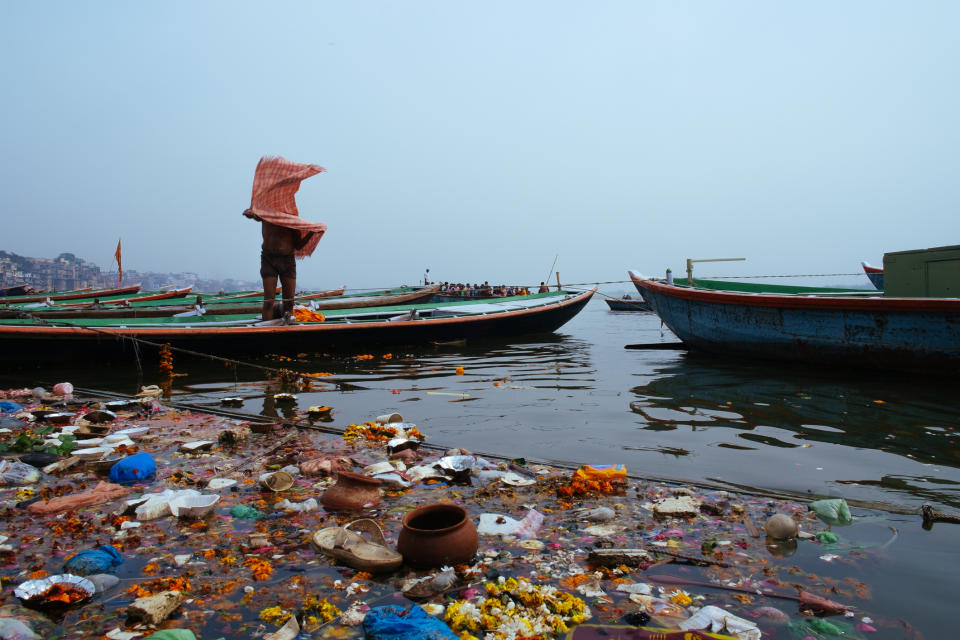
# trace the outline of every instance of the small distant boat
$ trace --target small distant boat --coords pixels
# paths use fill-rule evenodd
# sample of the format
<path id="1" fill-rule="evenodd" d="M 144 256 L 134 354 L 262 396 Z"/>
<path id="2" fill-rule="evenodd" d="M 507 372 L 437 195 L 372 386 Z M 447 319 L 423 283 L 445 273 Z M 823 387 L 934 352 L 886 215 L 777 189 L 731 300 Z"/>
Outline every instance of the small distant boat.
<path id="1" fill-rule="evenodd" d="M 798 294 L 724 291 L 664 284 L 630 272 L 632 281 L 670 330 L 691 349 L 714 353 L 724 357 L 741 356 L 775 360 L 916 372 L 925 374 L 954 375 L 960 372 L 960 298 L 925 298 L 887 297 L 873 290 L 870 295 Z"/>
<path id="2" fill-rule="evenodd" d="M 653 310 L 649 304 L 641 298 L 633 298 L 628 295 L 618 298 L 604 298 L 611 311 L 635 311 L 648 312 Z"/>
<path id="3" fill-rule="evenodd" d="M 123 295 L 137 293 L 141 288 L 140 284 L 123 287 L 119 287 L 100 289 L 85 288 L 58 293 L 53 292 L 21 296 L 9 296 L 2 298 L 1 303 L 11 305 L 37 302 L 50 301 L 73 300 L 89 298 Z"/>
<path id="4" fill-rule="evenodd" d="M 881 267 L 875 267 L 870 265 L 865 262 L 861 262 L 862 267 L 868 278 L 877 290 L 884 290 L 884 269 Z"/>
<path id="5" fill-rule="evenodd" d="M 4 288 L 0 288 L 0 297 L 13 296 L 21 296 L 39 293 L 30 284 L 23 284 Z"/>

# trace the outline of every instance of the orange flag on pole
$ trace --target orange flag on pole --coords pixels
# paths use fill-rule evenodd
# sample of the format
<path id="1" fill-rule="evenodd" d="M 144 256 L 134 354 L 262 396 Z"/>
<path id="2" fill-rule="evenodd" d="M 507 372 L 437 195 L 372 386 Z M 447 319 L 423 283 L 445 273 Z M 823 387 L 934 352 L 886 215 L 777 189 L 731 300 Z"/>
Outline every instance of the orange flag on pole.
<path id="1" fill-rule="evenodd" d="M 115 253 L 115 258 L 117 262 L 118 266 L 118 283 L 122 282 L 122 272 L 121 249 L 121 241 L 122 240 L 118 239 L 118 244 Z"/>

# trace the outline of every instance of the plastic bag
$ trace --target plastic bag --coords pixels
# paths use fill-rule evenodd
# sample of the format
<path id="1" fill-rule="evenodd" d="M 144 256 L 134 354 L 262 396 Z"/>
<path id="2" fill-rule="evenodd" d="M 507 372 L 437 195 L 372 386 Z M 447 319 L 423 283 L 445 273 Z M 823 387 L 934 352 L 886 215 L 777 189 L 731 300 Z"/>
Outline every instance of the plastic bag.
<path id="1" fill-rule="evenodd" d="M 152 456 L 148 453 L 143 452 L 130 456 L 119 461 L 111 467 L 109 474 L 110 481 L 117 484 L 132 484 L 138 481 L 152 479 L 156 472 L 156 464 Z"/>
<path id="2" fill-rule="evenodd" d="M 0 618 L 0 639 L 5 640 L 42 640 L 42 636 L 35 633 L 22 621 L 11 618 Z"/>
<path id="3" fill-rule="evenodd" d="M 824 522 L 830 526 L 834 525 L 843 526 L 849 525 L 854 521 L 846 501 L 842 498 L 836 498 L 834 499 L 825 499 L 812 502 L 808 505 L 809 509 L 815 512 L 818 517 Z"/>
<path id="4" fill-rule="evenodd" d="M 165 629 L 156 632 L 146 637 L 146 640 L 152 639 L 155 640 L 197 640 L 195 635 L 190 629 Z"/>
<path id="5" fill-rule="evenodd" d="M 458 640 L 458 636 L 452 632 L 445 623 L 431 616 L 421 606 L 413 605 L 408 609 L 395 605 L 389 605 L 371 608 L 364 619 L 362 624 L 366 637 L 373 640 Z"/>
<path id="6" fill-rule="evenodd" d="M 150 640 L 151 638 L 154 640 L 197 640 L 197 636 L 189 629 L 163 629 L 147 636 L 145 640 Z"/>
<path id="7" fill-rule="evenodd" d="M 522 520 L 518 520 L 498 514 L 481 514 L 479 526 L 477 528 L 479 535 L 506 535 L 513 536 L 523 539 L 530 539 L 535 537 L 541 526 L 544 518 L 542 514 L 531 508 Z"/>
<path id="8" fill-rule="evenodd" d="M 719 607 L 708 605 L 699 610 L 686 620 L 682 621 L 677 625 L 682 629 L 687 630 L 693 629 L 697 630 L 709 628 L 713 632 L 719 632 L 726 628 L 726 630 L 742 640 L 760 640 L 761 633 L 756 624 L 733 614 Z"/>
<path id="9" fill-rule="evenodd" d="M 93 549 L 87 549 L 76 554 L 67 560 L 64 565 L 64 572 L 82 576 L 94 574 L 110 573 L 123 562 L 123 558 L 115 547 L 108 545 L 103 545 Z"/>
<path id="10" fill-rule="evenodd" d="M 18 461 L 4 460 L 0 462 L 0 484 L 11 485 L 20 485 L 33 484 L 39 481 L 41 476 L 39 471 L 35 467 Z"/>
<path id="11" fill-rule="evenodd" d="M 2 400 L 0 403 L 0 413 L 14 413 L 19 411 L 23 409 L 22 406 L 12 401 Z"/>
<path id="12" fill-rule="evenodd" d="M 235 505 L 229 512 L 232 517 L 245 520 L 255 520 L 264 517 L 265 514 L 261 512 L 256 508 L 245 505 Z"/>

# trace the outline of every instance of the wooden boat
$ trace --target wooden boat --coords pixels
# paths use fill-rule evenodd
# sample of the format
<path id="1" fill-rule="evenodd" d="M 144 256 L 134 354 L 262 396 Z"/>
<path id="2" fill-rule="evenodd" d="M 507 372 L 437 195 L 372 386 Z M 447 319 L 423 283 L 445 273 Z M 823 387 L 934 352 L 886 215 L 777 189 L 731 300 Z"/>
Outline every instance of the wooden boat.
<path id="1" fill-rule="evenodd" d="M 110 296 L 102 299 L 98 297 L 90 301 L 82 301 L 72 300 L 53 302 L 47 307 L 59 310 L 94 310 L 105 307 L 129 306 L 136 303 L 152 302 L 186 297 L 192 290 L 192 286 L 189 287 L 152 292 L 147 292 L 131 296 Z"/>
<path id="2" fill-rule="evenodd" d="M 346 289 L 345 286 L 338 289 L 297 295 L 296 300 L 307 300 L 338 296 L 343 295 Z M 230 295 L 220 296 L 218 300 L 225 301 L 230 301 L 243 300 L 253 298 L 263 298 L 263 291 L 253 291 Z M 278 287 L 275 293 L 278 295 L 281 293 L 281 288 Z"/>
<path id="3" fill-rule="evenodd" d="M 15 296 L 21 296 L 40 293 L 34 289 L 30 284 L 23 284 L 2 288 L 0 288 L 0 297 Z"/>
<path id="4" fill-rule="evenodd" d="M 934 374 L 955 374 L 960 372 L 960 299 L 942 298 L 889 298 L 873 291 L 871 296 L 811 295 L 730 292 L 669 285 L 646 278 L 630 271 L 632 281 L 662 320 L 688 348 L 726 356 L 741 356 L 831 365 L 864 367 Z"/>
<path id="5" fill-rule="evenodd" d="M 652 310 L 649 304 L 641 298 L 632 298 L 628 296 L 620 298 L 604 298 L 611 311 L 637 311 L 648 312 Z"/>
<path id="6" fill-rule="evenodd" d="M 526 333 L 554 331 L 575 316 L 588 303 L 596 288 L 585 292 L 554 292 L 502 299 L 494 302 L 480 300 L 452 303 L 433 303 L 352 309 L 331 310 L 322 321 L 297 322 L 287 325 L 277 320 L 262 323 L 255 315 L 178 318 L 106 320 L 82 319 L 55 324 L 47 321 L 0 320 L 0 349 L 6 357 L 53 358 L 73 358 L 84 351 L 101 357 L 134 353 L 134 337 L 157 347 L 164 343 L 212 354 L 243 353 L 298 353 L 360 346 L 367 348 L 379 345 L 400 345 L 521 335 Z M 138 350 L 147 349 L 147 343 L 139 343 Z"/>
<path id="7" fill-rule="evenodd" d="M 58 293 L 52 292 L 41 294 L 22 296 L 8 296 L 3 298 L 0 302 L 6 305 L 12 305 L 36 302 L 42 302 L 46 300 L 56 301 L 65 300 L 74 300 L 88 298 L 113 296 L 130 294 L 138 292 L 141 288 L 140 284 L 123 287 L 119 287 L 100 289 L 93 289 L 87 288 Z"/>
<path id="8" fill-rule="evenodd" d="M 122 308 L 94 308 L 90 305 L 78 306 L 11 309 L 7 310 L 0 308 L 0 319 L 31 317 L 53 320 L 59 319 L 64 320 L 80 318 L 100 319 L 121 318 L 157 318 L 179 316 L 258 314 L 262 309 L 262 301 L 250 299 L 238 301 L 231 296 L 204 299 L 199 295 L 192 304 L 166 305 L 140 304 L 138 300 L 131 299 L 131 304 Z M 297 305 L 308 305 L 312 310 L 325 312 L 329 310 L 418 303 L 429 300 L 439 286 L 422 289 L 404 288 L 334 297 L 318 296 L 308 294 L 296 297 Z"/>
<path id="9" fill-rule="evenodd" d="M 861 265 L 865 273 L 875 288 L 882 291 L 884 288 L 884 269 L 881 267 L 873 267 L 865 262 L 861 262 Z"/>

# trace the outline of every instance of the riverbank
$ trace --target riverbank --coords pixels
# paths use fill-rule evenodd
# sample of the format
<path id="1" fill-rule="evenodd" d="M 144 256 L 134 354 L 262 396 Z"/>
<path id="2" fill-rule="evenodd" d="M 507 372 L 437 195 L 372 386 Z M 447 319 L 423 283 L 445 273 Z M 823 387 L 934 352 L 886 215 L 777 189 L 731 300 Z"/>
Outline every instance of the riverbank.
<path id="1" fill-rule="evenodd" d="M 565 626 L 585 634 L 592 625 L 638 625 L 677 628 L 704 606 L 716 606 L 756 626 L 740 628 L 740 637 L 779 637 L 789 632 L 821 638 L 841 629 L 847 638 L 900 638 L 916 625 L 908 613 L 873 609 L 868 574 L 880 571 L 897 536 L 875 513 L 854 509 L 855 525 L 824 534 L 828 526 L 802 503 L 666 483 L 614 478 L 575 485 L 571 470 L 522 460 L 494 460 L 433 446 L 428 432 L 424 444 L 407 443 L 403 474 L 387 479 L 379 503 L 354 511 L 329 511 L 316 503 L 337 480 L 326 472 L 336 469 L 372 474 L 388 461 L 389 425 L 375 425 L 372 416 L 356 416 L 354 425 L 322 422 L 324 411 L 298 413 L 297 428 L 266 420 L 243 421 L 165 406 L 162 398 L 117 407 L 115 420 L 103 423 L 108 434 L 143 428 L 121 454 L 149 454 L 157 465 L 154 476 L 124 486 L 125 494 L 101 503 L 45 514 L 32 505 L 86 493 L 105 480 L 106 466 L 83 462 L 46 475 L 37 483 L 4 487 L 4 606 L 16 605 L 15 586 L 29 579 L 62 572 L 72 554 L 110 544 L 124 560 L 111 571 L 120 582 L 65 614 L 58 627 L 30 616 L 42 636 L 68 631 L 68 638 L 132 637 L 153 632 L 130 617 L 130 606 L 138 598 L 176 589 L 183 600 L 157 627 L 191 630 L 199 639 L 259 637 L 279 631 L 294 615 L 310 638 L 363 637 L 362 618 L 373 607 L 419 603 L 447 625 L 480 637 L 483 624 L 529 636 L 541 613 L 518 606 L 492 613 L 492 597 L 516 602 L 563 593 L 567 609 L 539 622 L 551 628 L 543 637 L 563 637 Z M 312 541 L 315 532 L 366 517 L 379 524 L 390 547 L 395 546 L 406 512 L 435 503 L 462 505 L 481 532 L 475 557 L 450 569 L 413 570 L 405 566 L 382 574 L 359 570 L 323 553 Z M 177 518 L 162 511 L 139 515 L 129 499 L 188 489 L 220 497 L 210 513 L 199 519 Z M 48 437 L 62 428 L 42 421 L 23 422 L 46 403 L 7 391 L 5 396 L 23 407 L 4 416 L 6 444 Z M 768 518 L 776 513 L 789 514 L 800 527 L 801 537 L 769 541 L 763 530 Z M 88 398 L 67 406 L 72 424 L 84 424 L 101 399 Z M 261 475 L 282 470 L 292 473 L 292 486 L 274 492 L 260 484 Z M 679 505 L 679 515 L 667 516 L 664 505 Z M 513 521 L 527 523 L 510 534 Z M 611 550 L 643 550 L 624 555 Z"/>

